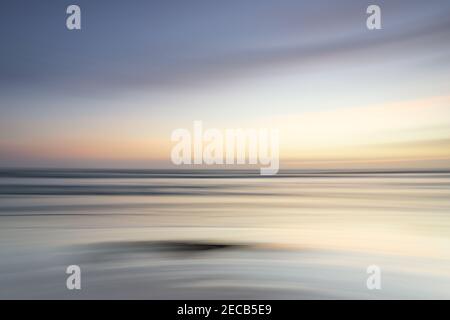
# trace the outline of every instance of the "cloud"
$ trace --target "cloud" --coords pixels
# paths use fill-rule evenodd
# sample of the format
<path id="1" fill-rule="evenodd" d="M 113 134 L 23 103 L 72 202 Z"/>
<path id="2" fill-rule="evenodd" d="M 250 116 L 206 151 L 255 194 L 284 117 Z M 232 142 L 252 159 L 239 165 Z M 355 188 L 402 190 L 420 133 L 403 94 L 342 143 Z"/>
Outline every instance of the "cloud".
<path id="1" fill-rule="evenodd" d="M 344 68 L 357 64 L 365 64 L 370 57 L 382 57 L 378 62 L 413 56 L 424 51 L 449 48 L 450 33 L 449 4 L 437 1 L 426 3 L 411 2 L 399 8 L 386 2 L 383 7 L 386 13 L 385 28 L 379 32 L 371 32 L 365 29 L 365 13 L 359 1 L 345 1 L 335 5 L 323 0 L 316 4 L 283 1 L 274 6 L 265 1 L 252 1 L 247 5 L 234 1 L 214 7 L 203 1 L 194 1 L 192 9 L 176 1 L 171 6 L 140 2 L 135 6 L 123 6 L 116 2 L 108 3 L 109 11 L 105 12 L 101 1 L 96 4 L 80 3 L 86 12 L 86 28 L 79 34 L 70 33 L 57 27 L 56 11 L 48 6 L 36 7 L 29 22 L 21 20 L 21 25 L 14 24 L 4 29 L 11 30 L 11 26 L 18 26 L 18 31 L 4 36 L 11 42 L 11 46 L 6 46 L 0 64 L 0 90 L 12 84 L 34 86 L 53 86 L 53 90 L 62 86 L 89 91 L 103 91 L 117 88 L 148 89 L 165 87 L 200 86 L 219 81 L 228 81 L 269 73 L 279 69 L 288 70 L 294 68 L 301 71 L 329 68 Z M 38 17 L 44 17 L 48 20 L 47 24 L 39 24 Z M 30 23 L 39 25 L 34 30 Z M 126 16 L 119 13 L 125 9 Z M 436 9 L 429 11 L 426 6 Z M 14 33 L 22 35 L 14 38 Z"/>

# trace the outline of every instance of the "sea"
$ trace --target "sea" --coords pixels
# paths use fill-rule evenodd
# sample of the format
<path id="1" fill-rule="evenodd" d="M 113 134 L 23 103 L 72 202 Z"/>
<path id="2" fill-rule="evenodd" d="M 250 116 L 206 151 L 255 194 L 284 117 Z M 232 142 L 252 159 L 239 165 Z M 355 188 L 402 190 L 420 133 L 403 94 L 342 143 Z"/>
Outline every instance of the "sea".
<path id="1" fill-rule="evenodd" d="M 283 170 L 274 176 L 260 176 L 259 171 L 239 170 L 14 169 L 0 169 L 0 299 L 450 299 L 450 170 L 347 170 Z M 79 266 L 80 289 L 70 289 L 70 267 Z"/>

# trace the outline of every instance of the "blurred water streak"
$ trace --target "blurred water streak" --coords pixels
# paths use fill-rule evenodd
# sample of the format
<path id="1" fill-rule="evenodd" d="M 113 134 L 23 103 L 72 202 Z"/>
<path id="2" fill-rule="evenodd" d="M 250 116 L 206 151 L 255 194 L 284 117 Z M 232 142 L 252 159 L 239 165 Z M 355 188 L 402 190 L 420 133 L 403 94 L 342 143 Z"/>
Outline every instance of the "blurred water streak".
<path id="1" fill-rule="evenodd" d="M 274 177 L 262 177 L 255 171 L 87 170 L 5 170 L 0 170 L 0 298 L 232 298 L 267 299 L 292 298 L 450 298 L 450 171 L 386 171 L 382 172 L 286 171 Z M 65 267 L 70 264 L 81 265 L 83 277 L 82 291 L 68 291 L 65 287 Z M 382 268 L 382 291 L 371 291 L 366 288 L 366 267 L 373 264 Z"/>

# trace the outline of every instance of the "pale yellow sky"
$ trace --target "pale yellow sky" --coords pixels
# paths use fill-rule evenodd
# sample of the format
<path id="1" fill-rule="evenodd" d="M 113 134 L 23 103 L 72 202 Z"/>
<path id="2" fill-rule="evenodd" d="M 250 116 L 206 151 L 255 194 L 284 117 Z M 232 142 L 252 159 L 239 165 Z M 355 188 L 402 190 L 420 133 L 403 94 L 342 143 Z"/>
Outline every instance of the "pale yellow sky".
<path id="1" fill-rule="evenodd" d="M 397 167 L 448 167 L 450 156 L 450 96 L 436 96 L 429 98 L 401 101 L 393 103 L 341 108 L 324 111 L 312 111 L 295 114 L 278 115 L 269 117 L 262 116 L 250 121 L 242 121 L 238 123 L 225 120 L 218 122 L 204 122 L 204 130 L 214 127 L 220 130 L 240 128 L 271 128 L 280 130 L 280 148 L 281 168 L 322 168 Z M 73 135 L 68 134 L 64 137 L 48 135 L 45 139 L 12 144 L 3 143 L 2 148 L 12 150 L 26 158 L 40 156 L 43 161 L 65 161 L 70 165 L 74 161 L 92 164 L 108 162 L 120 166 L 125 163 L 129 166 L 148 167 L 171 166 L 170 152 L 175 143 L 170 140 L 171 130 L 175 129 L 168 126 L 146 126 L 146 121 L 133 121 L 127 120 L 120 129 L 107 120 L 85 131 L 84 134 L 77 133 Z M 192 131 L 193 122 L 184 122 L 184 128 Z"/>

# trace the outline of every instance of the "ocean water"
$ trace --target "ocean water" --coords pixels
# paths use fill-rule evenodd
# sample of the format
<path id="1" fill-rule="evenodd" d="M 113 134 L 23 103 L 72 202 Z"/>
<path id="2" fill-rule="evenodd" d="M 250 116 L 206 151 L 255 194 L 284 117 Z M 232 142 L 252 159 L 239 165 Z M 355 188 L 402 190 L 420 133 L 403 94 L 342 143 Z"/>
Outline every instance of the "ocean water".
<path id="1" fill-rule="evenodd" d="M 450 298 L 450 171 L 366 171 L 285 171 L 273 177 L 260 177 L 257 172 L 243 171 L 100 170 L 22 170 L 0 169 L 0 298 L 79 299 L 339 299 L 385 299 Z M 67 290 L 66 285 L 66 267 L 77 264 L 81 269 L 81 290 Z M 381 289 L 367 289 L 367 268 L 374 265 L 380 268 Z"/>

